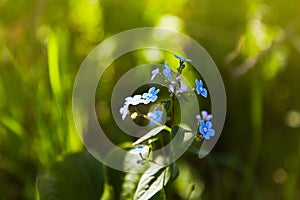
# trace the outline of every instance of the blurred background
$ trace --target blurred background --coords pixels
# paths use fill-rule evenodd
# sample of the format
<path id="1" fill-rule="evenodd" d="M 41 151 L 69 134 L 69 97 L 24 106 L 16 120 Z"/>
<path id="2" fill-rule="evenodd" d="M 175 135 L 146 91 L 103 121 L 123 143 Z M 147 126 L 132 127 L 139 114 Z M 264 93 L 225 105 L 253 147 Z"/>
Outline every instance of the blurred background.
<path id="1" fill-rule="evenodd" d="M 165 1 L 135 0 L 120 1 L 114 0 L 70 0 L 66 1 L 54 0 L 50 1 L 44 0 L 0 0 L 0 199 L 34 199 L 37 195 L 35 186 L 37 177 L 48 169 L 55 160 L 68 153 L 84 150 L 77 134 L 73 121 L 71 99 L 73 83 L 78 69 L 83 60 L 94 47 L 105 39 L 122 31 L 134 28 L 149 26 L 168 28 L 182 32 L 195 39 L 206 49 L 218 66 L 225 84 L 228 101 L 227 119 L 220 139 L 211 153 L 200 161 L 197 156 L 188 153 L 179 160 L 181 174 L 170 191 L 174 197 L 186 197 L 186 188 L 193 183 L 197 185 L 194 194 L 196 199 L 282 199 L 289 200 L 300 199 L 300 94 L 299 90 L 300 82 L 300 16 L 298 0 L 235 0 L 221 1 L 196 0 L 192 1 L 182 0 Z M 116 63 L 108 69 L 109 78 L 103 79 L 104 83 L 115 83 L 126 69 Z M 151 55 L 138 54 L 130 59 L 123 58 L 121 63 L 127 67 L 151 61 Z M 96 106 L 100 119 L 105 120 L 108 127 L 111 122 L 109 107 L 100 101 Z M 113 88 L 109 84 L 103 92 L 104 98 L 110 97 L 109 91 Z"/>

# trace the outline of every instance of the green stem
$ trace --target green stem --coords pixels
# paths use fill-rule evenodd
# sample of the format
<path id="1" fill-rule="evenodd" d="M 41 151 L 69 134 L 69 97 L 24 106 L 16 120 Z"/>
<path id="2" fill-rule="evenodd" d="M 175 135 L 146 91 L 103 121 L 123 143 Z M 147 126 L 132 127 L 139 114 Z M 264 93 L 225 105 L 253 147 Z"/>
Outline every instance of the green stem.
<path id="1" fill-rule="evenodd" d="M 174 93 L 172 95 L 172 103 L 171 118 L 171 125 L 172 129 L 174 126 L 174 122 L 175 118 L 174 120 L 175 114 L 175 99 L 176 89 L 176 85 L 174 85 Z"/>
<path id="2" fill-rule="evenodd" d="M 159 126 L 165 126 L 165 128 L 164 129 L 169 132 L 171 132 L 171 128 L 165 125 L 161 124 L 155 120 L 154 120 L 150 118 L 146 115 L 142 114 L 139 115 L 141 116 L 148 120 L 153 122 L 154 123 Z"/>

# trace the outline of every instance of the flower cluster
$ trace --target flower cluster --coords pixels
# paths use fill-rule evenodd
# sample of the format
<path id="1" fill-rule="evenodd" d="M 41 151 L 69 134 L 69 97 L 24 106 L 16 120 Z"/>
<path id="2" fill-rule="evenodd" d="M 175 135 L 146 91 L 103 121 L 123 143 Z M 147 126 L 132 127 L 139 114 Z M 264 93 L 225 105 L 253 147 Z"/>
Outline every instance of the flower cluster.
<path id="1" fill-rule="evenodd" d="M 174 57 L 178 59 L 179 61 L 179 66 L 177 69 L 177 74 L 175 79 L 173 82 L 172 71 L 165 60 L 164 64 L 164 68 L 162 72 L 163 77 L 171 84 L 168 85 L 169 91 L 170 93 L 177 94 L 181 93 L 188 92 L 188 87 L 183 82 L 181 76 L 182 70 L 183 70 L 185 66 L 185 62 L 191 62 L 191 60 L 189 59 L 180 57 L 174 54 Z M 194 89 L 198 95 L 200 95 L 206 98 L 207 98 L 208 94 L 207 89 L 203 87 L 205 86 L 204 85 L 201 79 L 200 81 L 196 78 L 195 83 L 196 87 Z M 161 74 L 159 68 L 157 68 L 152 71 L 152 75 L 151 80 L 152 80 L 157 76 Z"/>
<path id="2" fill-rule="evenodd" d="M 174 115 L 174 97 L 176 94 L 180 98 L 181 94 L 189 92 L 194 92 L 198 95 L 200 95 L 205 98 L 209 97 L 208 96 L 208 90 L 206 89 L 202 80 L 195 79 L 195 88 L 191 89 L 184 83 L 182 76 L 182 72 L 186 65 L 184 64 L 187 62 L 191 62 L 191 60 L 187 58 L 183 58 L 176 55 L 173 56 L 179 60 L 179 66 L 177 69 L 177 73 L 172 70 L 169 66 L 166 60 L 163 65 L 163 69 L 157 68 L 153 69 L 151 79 L 152 82 L 156 77 L 161 76 L 164 80 L 164 86 L 168 87 L 168 90 L 171 94 L 169 99 L 159 103 L 155 106 L 153 110 L 149 110 L 147 114 L 141 114 L 144 118 L 149 120 L 149 125 L 152 126 L 156 125 L 166 127 L 170 130 L 174 127 L 170 128 L 163 124 L 163 110 L 167 111 L 167 103 L 172 104 L 171 116 L 171 123 L 173 127 L 174 125 L 172 122 Z M 119 111 L 122 116 L 123 121 L 129 112 L 129 105 L 148 104 L 154 102 L 158 99 L 158 94 L 160 90 L 155 88 L 156 87 L 151 87 L 146 93 L 134 95 L 133 97 L 126 97 L 124 105 Z M 215 131 L 212 127 L 212 115 L 207 112 L 208 111 L 203 110 L 200 115 L 196 116 L 198 123 L 198 128 L 199 132 L 195 135 L 195 140 L 201 141 L 202 138 L 207 140 L 211 137 L 215 135 Z M 142 156 L 147 152 L 149 153 L 151 146 L 151 142 L 147 141 L 150 146 L 145 145 L 141 145 L 137 146 L 129 152 L 132 154 L 138 154 L 141 156 L 141 160 L 137 160 L 137 164 L 142 163 L 147 160 Z M 153 134 L 157 134 L 160 132 L 151 133 L 151 136 L 145 136 L 150 138 Z M 131 115 L 137 116 L 140 113 L 136 112 Z"/>
<path id="3" fill-rule="evenodd" d="M 158 94 L 160 90 L 155 88 L 156 87 L 151 87 L 148 92 L 143 94 L 144 95 L 135 95 L 132 97 L 127 97 L 125 98 L 125 102 L 123 107 L 121 107 L 119 111 L 122 116 L 122 120 L 124 120 L 129 112 L 128 108 L 129 108 L 130 105 L 137 105 L 142 103 L 145 104 L 149 104 L 150 102 L 154 102 L 156 101 L 158 97 L 157 94 Z"/>
<path id="4" fill-rule="evenodd" d="M 172 93 L 177 93 L 175 94 L 187 92 L 188 90 L 188 89 L 187 85 L 184 84 L 181 77 L 179 76 L 176 77 L 176 82 L 173 81 L 169 86 L 169 91 Z M 177 88 L 179 89 L 176 89 Z"/>

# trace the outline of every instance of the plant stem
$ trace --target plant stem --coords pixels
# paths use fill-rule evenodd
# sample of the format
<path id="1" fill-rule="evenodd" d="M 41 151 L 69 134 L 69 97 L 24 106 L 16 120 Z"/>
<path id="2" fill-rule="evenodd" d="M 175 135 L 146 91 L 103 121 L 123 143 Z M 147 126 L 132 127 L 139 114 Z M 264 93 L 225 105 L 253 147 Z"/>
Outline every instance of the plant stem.
<path id="1" fill-rule="evenodd" d="M 155 120 L 154 120 L 150 118 L 146 115 L 142 114 L 139 115 L 141 116 L 148 120 L 153 122 L 154 123 L 159 126 L 165 126 L 165 128 L 164 129 L 169 132 L 171 132 L 171 128 L 165 125 L 161 124 Z"/>
<path id="2" fill-rule="evenodd" d="M 175 118 L 174 120 L 175 110 L 175 99 L 176 89 L 176 85 L 174 85 L 174 93 L 172 95 L 172 104 L 171 119 L 171 128 L 175 127 L 174 126 L 174 122 Z"/>

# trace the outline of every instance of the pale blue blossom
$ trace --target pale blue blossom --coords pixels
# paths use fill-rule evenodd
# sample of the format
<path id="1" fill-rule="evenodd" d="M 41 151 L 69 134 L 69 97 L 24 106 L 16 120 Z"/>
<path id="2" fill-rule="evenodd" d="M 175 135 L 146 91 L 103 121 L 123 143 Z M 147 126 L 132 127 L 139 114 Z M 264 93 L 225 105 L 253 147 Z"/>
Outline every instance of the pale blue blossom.
<path id="1" fill-rule="evenodd" d="M 153 70 L 152 73 L 151 82 L 157 75 L 158 73 L 159 75 L 159 68 L 157 68 Z"/>
<path id="2" fill-rule="evenodd" d="M 144 93 L 142 96 L 144 100 L 143 104 L 144 102 L 144 104 L 148 104 L 148 103 L 156 101 L 158 97 L 157 94 L 158 94 L 160 90 L 159 89 L 155 89 L 155 87 L 151 87 L 148 92 L 149 93 Z"/>
<path id="3" fill-rule="evenodd" d="M 162 123 L 162 119 L 163 111 L 162 113 L 161 108 L 160 106 L 156 106 L 153 112 L 149 112 L 147 115 L 149 118 L 161 124 Z M 149 124 L 150 126 L 154 126 L 155 124 L 154 122 L 150 120 Z"/>
<path id="4" fill-rule="evenodd" d="M 171 71 L 166 61 L 165 60 L 164 65 L 163 75 L 169 79 L 171 81 L 172 80 Z"/>
<path id="5" fill-rule="evenodd" d="M 137 146 L 133 149 L 129 151 L 129 153 L 134 154 L 144 154 L 148 152 L 149 152 L 149 146 L 144 145 L 140 145 L 138 146 Z"/>
<path id="6" fill-rule="evenodd" d="M 210 137 L 215 135 L 215 131 L 212 128 L 212 123 L 211 121 L 207 121 L 205 122 L 204 120 L 200 120 L 200 125 L 199 130 L 201 134 L 202 134 L 205 139 L 210 139 Z"/>
<path id="7" fill-rule="evenodd" d="M 196 78 L 195 82 L 196 86 L 195 90 L 196 88 L 196 92 L 199 96 L 200 94 L 204 97 L 207 98 L 207 92 L 206 88 L 204 88 L 202 80 L 198 81 Z"/>

